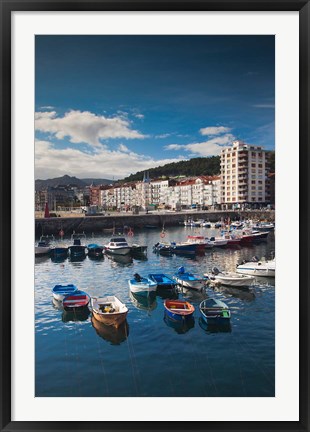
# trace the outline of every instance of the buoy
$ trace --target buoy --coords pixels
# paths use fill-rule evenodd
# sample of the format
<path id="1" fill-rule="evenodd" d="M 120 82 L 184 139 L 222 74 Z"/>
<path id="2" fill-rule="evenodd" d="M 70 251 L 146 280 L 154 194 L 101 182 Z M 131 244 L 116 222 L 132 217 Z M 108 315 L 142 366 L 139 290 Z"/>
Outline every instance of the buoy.
<path id="1" fill-rule="evenodd" d="M 165 237 L 165 232 L 161 232 L 160 237 L 163 238 Z"/>
<path id="2" fill-rule="evenodd" d="M 63 237 L 64 235 L 64 231 L 61 229 L 59 233 L 60 237 Z"/>
<path id="3" fill-rule="evenodd" d="M 130 228 L 128 232 L 128 236 L 134 236 L 134 233 L 132 229 Z"/>

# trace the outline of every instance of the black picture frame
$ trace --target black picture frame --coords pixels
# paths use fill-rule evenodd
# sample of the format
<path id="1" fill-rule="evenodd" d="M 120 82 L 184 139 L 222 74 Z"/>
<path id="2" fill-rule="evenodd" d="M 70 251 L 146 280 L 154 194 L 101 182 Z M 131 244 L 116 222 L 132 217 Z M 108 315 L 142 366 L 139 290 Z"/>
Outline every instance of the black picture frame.
<path id="1" fill-rule="evenodd" d="M 0 296 L 1 318 L 0 346 L 1 354 L 1 369 L 0 410 L 2 431 L 52 431 L 85 430 L 89 431 L 130 430 L 180 430 L 233 431 L 231 430 L 266 431 L 272 430 L 309 431 L 309 275 L 309 232 L 308 211 L 309 199 L 308 174 L 310 169 L 308 148 L 309 144 L 309 36 L 310 12 L 309 1 L 299 0 L 207 0 L 194 1 L 172 0 L 165 1 L 145 0 L 101 0 L 89 1 L 81 0 L 67 1 L 33 0 L 18 1 L 0 0 L 1 38 L 1 107 L 0 126 L 1 134 L 0 157 L 1 164 L 0 201 L 0 239 L 1 243 L 0 254 L 0 269 L 1 285 Z M 299 388 L 299 408 L 300 420 L 295 422 L 267 422 L 263 421 L 243 422 L 168 422 L 96 422 L 58 422 L 35 422 L 11 421 L 11 312 L 10 308 L 11 298 L 11 165 L 11 13 L 17 11 L 113 11 L 295 11 L 299 11 L 300 37 L 299 48 L 300 86 L 299 93 L 300 101 L 299 140 L 300 158 L 299 162 L 300 202 L 299 214 L 300 230 L 300 259 L 299 263 L 300 279 L 300 297 L 299 308 L 300 314 L 299 365 L 300 369 Z M 297 291 L 298 287 L 292 287 Z"/>

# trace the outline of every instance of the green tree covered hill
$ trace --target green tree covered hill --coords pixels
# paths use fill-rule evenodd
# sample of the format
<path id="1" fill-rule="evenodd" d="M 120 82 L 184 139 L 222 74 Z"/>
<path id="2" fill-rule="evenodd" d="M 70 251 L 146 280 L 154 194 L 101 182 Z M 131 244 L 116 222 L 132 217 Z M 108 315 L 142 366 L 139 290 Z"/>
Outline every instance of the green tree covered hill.
<path id="1" fill-rule="evenodd" d="M 216 175 L 220 173 L 220 156 L 213 156 L 206 158 L 203 157 L 195 158 L 185 161 L 181 161 L 168 164 L 159 167 L 148 169 L 150 179 L 151 178 L 170 177 L 183 176 Z M 120 182 L 138 181 L 143 179 L 144 173 L 146 171 L 140 171 L 125 178 Z"/>

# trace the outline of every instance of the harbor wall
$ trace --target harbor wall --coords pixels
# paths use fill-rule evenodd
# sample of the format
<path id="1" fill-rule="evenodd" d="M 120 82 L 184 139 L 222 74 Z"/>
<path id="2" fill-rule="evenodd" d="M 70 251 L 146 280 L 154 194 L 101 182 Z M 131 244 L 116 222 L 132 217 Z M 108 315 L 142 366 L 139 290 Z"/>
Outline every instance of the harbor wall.
<path id="1" fill-rule="evenodd" d="M 269 221 L 273 222 L 275 219 L 275 211 L 244 211 L 240 212 L 234 211 L 196 211 L 192 213 L 186 212 L 165 213 L 163 212 L 145 214 L 117 214 L 92 216 L 70 217 L 63 217 L 41 218 L 35 219 L 35 233 L 36 237 L 43 235 L 52 234 L 57 237 L 62 229 L 65 236 L 70 236 L 74 231 L 77 233 L 103 233 L 115 228 L 115 232 L 121 231 L 126 227 L 130 227 L 134 229 L 143 229 L 147 225 L 159 227 L 177 226 L 185 220 L 190 218 L 207 220 L 211 222 L 216 222 L 229 217 L 232 221 L 242 219 L 251 219 Z"/>

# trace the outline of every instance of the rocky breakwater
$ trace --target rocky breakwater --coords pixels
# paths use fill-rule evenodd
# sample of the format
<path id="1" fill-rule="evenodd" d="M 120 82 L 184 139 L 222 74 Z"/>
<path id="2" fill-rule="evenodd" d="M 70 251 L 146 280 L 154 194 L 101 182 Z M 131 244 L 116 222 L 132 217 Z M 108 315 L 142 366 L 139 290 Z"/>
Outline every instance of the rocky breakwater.
<path id="1" fill-rule="evenodd" d="M 51 234 L 57 237 L 62 229 L 65 236 L 71 235 L 74 231 L 77 233 L 85 232 L 86 233 L 101 233 L 115 229 L 115 232 L 123 230 L 125 228 L 141 229 L 149 227 L 157 227 L 159 228 L 171 226 L 176 226 L 190 218 L 195 219 L 204 219 L 211 222 L 215 222 L 229 217 L 231 221 L 242 219 L 250 219 L 271 221 L 275 221 L 275 216 L 274 211 L 268 211 L 264 212 L 260 211 L 231 212 L 227 211 L 200 211 L 195 212 L 166 212 L 157 212 L 134 215 L 132 214 L 116 214 L 92 216 L 68 217 L 39 218 L 35 220 L 35 232 L 36 236 Z"/>

